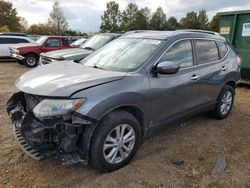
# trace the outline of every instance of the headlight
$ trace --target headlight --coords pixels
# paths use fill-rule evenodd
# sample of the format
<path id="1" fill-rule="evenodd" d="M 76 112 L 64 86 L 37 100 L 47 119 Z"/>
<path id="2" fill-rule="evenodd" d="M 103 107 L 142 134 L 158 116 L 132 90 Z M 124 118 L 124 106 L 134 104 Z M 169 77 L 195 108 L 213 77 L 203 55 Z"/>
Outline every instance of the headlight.
<path id="1" fill-rule="evenodd" d="M 75 111 L 85 103 L 86 99 L 45 99 L 41 101 L 33 110 L 34 115 L 38 118 L 48 117 L 52 116 L 56 116 L 65 115 L 71 112 L 73 112 Z"/>

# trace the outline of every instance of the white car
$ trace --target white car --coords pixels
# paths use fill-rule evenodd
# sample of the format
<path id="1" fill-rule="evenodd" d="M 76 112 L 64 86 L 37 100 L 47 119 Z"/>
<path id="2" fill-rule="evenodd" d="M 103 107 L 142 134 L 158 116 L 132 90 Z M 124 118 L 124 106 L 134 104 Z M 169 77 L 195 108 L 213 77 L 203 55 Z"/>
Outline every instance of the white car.
<path id="1" fill-rule="evenodd" d="M 35 41 L 27 37 L 23 36 L 19 36 L 5 35 L 0 35 L 0 58 L 10 58 L 11 56 L 9 49 L 10 46 L 14 44 L 23 43 L 35 43 Z"/>

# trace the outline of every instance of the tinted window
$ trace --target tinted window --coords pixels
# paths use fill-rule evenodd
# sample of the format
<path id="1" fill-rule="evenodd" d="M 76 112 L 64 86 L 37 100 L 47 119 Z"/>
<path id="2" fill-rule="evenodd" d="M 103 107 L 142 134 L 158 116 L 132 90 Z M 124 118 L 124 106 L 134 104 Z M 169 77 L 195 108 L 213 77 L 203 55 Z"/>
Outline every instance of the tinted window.
<path id="1" fill-rule="evenodd" d="M 215 42 L 216 41 L 208 40 L 195 40 L 196 45 L 197 57 L 198 64 L 202 64 L 211 62 L 219 60 L 219 56 L 217 46 Z"/>
<path id="2" fill-rule="evenodd" d="M 47 47 L 59 47 L 60 45 L 60 40 L 58 39 L 48 39 L 47 43 L 46 44 Z"/>
<path id="3" fill-rule="evenodd" d="M 217 45 L 219 49 L 221 59 L 225 57 L 224 56 L 226 55 L 228 49 L 225 44 L 226 43 L 221 42 L 217 42 Z"/>
<path id="4" fill-rule="evenodd" d="M 0 38 L 0 44 L 10 44 L 23 43 L 27 43 L 29 42 L 25 39 L 13 38 Z"/>
<path id="5" fill-rule="evenodd" d="M 193 60 L 192 45 L 190 40 L 184 40 L 186 41 L 181 41 L 173 45 L 164 55 L 161 59 L 160 62 L 165 61 L 169 61 L 174 62 L 180 65 L 180 67 L 188 67 L 193 65 Z"/>

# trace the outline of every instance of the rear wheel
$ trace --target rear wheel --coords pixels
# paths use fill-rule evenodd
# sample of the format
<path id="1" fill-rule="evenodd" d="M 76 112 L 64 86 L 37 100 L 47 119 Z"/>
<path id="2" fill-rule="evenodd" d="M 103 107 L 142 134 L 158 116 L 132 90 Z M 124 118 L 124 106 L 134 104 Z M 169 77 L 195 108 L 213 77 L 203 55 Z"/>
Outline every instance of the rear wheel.
<path id="1" fill-rule="evenodd" d="M 213 110 L 213 115 L 218 119 L 222 119 L 226 118 L 229 114 L 232 108 L 234 100 L 234 97 L 235 91 L 233 87 L 228 85 L 225 85 L 220 94 L 218 98 L 217 106 L 216 107 L 214 111 Z"/>
<path id="2" fill-rule="evenodd" d="M 92 140 L 90 151 L 90 160 L 93 167 L 105 172 L 110 171 L 116 170 L 128 164 L 138 149 L 141 138 L 141 134 L 140 125 L 136 118 L 128 112 L 118 110 L 113 112 L 112 112 L 105 117 L 100 124 L 94 134 Z"/>
<path id="3" fill-rule="evenodd" d="M 28 54 L 24 57 L 26 58 L 23 60 L 24 65 L 27 67 L 31 68 L 32 67 L 36 67 L 38 64 L 38 57 L 34 54 Z"/>

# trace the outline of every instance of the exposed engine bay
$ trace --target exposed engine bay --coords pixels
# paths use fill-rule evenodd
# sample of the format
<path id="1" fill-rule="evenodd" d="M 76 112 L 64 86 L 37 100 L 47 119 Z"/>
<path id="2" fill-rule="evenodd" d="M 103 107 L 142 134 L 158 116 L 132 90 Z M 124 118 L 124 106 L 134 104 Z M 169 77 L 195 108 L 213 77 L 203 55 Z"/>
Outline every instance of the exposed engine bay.
<path id="1" fill-rule="evenodd" d="M 7 104 L 7 111 L 13 122 L 13 128 L 16 139 L 23 151 L 36 160 L 40 160 L 48 157 L 52 157 L 61 160 L 66 165 L 74 164 L 80 162 L 88 163 L 88 153 L 91 135 L 92 135 L 95 127 L 96 121 L 88 117 L 86 117 L 76 112 L 70 112 L 65 115 L 43 118 L 39 118 L 35 117 L 33 110 L 36 105 L 46 98 L 45 97 L 33 95 L 21 92 L 17 92 L 11 97 Z"/>

